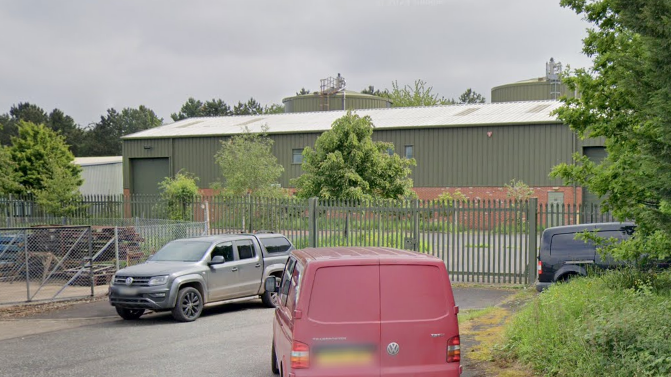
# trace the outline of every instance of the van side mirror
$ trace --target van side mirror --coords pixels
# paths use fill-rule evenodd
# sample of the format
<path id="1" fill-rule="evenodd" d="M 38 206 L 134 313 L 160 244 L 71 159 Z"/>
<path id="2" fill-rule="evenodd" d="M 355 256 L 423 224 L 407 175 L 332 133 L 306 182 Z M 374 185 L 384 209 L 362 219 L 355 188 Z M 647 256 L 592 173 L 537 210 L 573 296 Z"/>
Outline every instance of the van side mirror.
<path id="1" fill-rule="evenodd" d="M 210 260 L 209 265 L 223 264 L 225 261 L 224 257 L 220 255 L 215 255 L 217 256 L 212 257 L 211 262 Z"/>
<path id="2" fill-rule="evenodd" d="M 277 280 L 275 276 L 269 276 L 265 281 L 265 291 L 273 293 L 277 293 L 278 292 L 277 285 Z"/>

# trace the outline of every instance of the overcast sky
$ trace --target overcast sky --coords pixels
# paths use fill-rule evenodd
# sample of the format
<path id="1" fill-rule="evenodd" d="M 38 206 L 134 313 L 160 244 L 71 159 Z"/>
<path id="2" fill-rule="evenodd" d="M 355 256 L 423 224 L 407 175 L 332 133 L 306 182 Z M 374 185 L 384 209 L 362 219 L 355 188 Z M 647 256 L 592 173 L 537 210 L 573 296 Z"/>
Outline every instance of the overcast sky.
<path id="1" fill-rule="evenodd" d="M 253 97 L 264 104 L 278 103 L 301 88 L 318 89 L 320 79 L 340 73 L 346 78 L 348 89 L 359 91 L 371 84 L 380 89 L 390 87 L 393 79 L 404 85 L 421 78 L 434 87 L 434 91 L 446 97 L 456 97 L 469 87 L 489 98 L 491 87 L 544 75 L 545 63 L 551 57 L 573 67 L 589 66 L 589 60 L 581 54 L 581 41 L 588 25 L 570 10 L 561 8 L 558 0 L 214 0 L 116 0 L 112 1 L 68 0 L 0 0 L 0 113 L 8 112 L 11 105 L 28 101 L 49 111 L 58 107 L 83 126 L 96 121 L 109 108 L 148 106 L 167 122 L 189 96 L 204 100 L 221 97 L 228 104 Z"/>

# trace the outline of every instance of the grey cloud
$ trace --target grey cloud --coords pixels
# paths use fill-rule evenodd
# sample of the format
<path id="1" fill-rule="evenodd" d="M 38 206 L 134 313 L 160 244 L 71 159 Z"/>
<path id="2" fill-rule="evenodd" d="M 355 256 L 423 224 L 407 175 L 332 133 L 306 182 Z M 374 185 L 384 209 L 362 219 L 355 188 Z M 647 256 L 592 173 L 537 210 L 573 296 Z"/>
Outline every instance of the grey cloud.
<path id="1" fill-rule="evenodd" d="M 221 98 L 231 103 L 253 96 L 263 103 L 279 102 L 302 87 L 315 90 L 321 78 L 340 72 L 346 77 L 350 90 L 359 90 L 369 85 L 385 89 L 393 80 L 411 84 L 417 77 L 428 81 L 437 92 L 447 97 L 456 97 L 469 86 L 488 97 L 492 86 L 543 75 L 544 64 L 551 56 L 574 66 L 585 66 L 590 62 L 579 54 L 586 24 L 570 11 L 560 8 L 557 0 L 479 0 L 471 1 L 439 0 L 343 0 L 330 2 L 315 0 L 177 1 L 30 1 L 10 0 L 3 3 L 0 14 L 0 112 L 6 112 L 13 103 L 30 100 L 48 110 L 57 106 L 84 125 L 97 120 L 107 108 L 146 105 L 167 120 L 190 95 L 200 99 Z"/>

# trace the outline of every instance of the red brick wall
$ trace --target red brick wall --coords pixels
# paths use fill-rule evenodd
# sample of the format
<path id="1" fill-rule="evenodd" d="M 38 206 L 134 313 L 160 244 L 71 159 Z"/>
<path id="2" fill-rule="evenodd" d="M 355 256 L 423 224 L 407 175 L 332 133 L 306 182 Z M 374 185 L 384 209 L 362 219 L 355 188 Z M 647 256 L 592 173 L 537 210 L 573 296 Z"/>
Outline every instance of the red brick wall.
<path id="1" fill-rule="evenodd" d="M 507 193 L 505 187 L 445 187 L 441 188 L 437 187 L 416 187 L 412 189 L 418 194 L 419 199 L 426 200 L 436 199 L 444 192 L 448 191 L 453 193 L 458 190 L 470 200 L 508 200 Z M 565 186 L 554 187 L 531 187 L 535 193 L 531 196 L 539 199 L 539 204 L 547 204 L 548 200 L 548 192 L 564 192 L 564 204 L 569 205 L 574 205 L 574 191 L 573 187 Z M 200 190 L 201 195 L 208 196 L 214 195 L 217 193 L 214 189 L 204 188 Z M 582 191 L 579 187 L 575 190 L 576 194 L 577 204 L 582 203 Z M 124 190 L 124 195 L 129 195 L 129 190 Z M 295 192 L 295 188 L 289 188 L 291 193 Z"/>
<path id="2" fill-rule="evenodd" d="M 439 195 L 447 191 L 453 193 L 458 190 L 470 200 L 505 200 L 509 199 L 505 187 L 454 187 L 444 188 L 422 187 L 415 187 L 414 190 L 418 195 L 420 199 L 425 200 L 437 199 Z M 564 192 L 564 204 L 569 205 L 574 204 L 574 187 L 560 186 L 558 187 L 531 187 L 535 193 L 531 196 L 537 198 L 540 204 L 547 204 L 548 200 L 548 192 Z M 575 191 L 578 204 L 582 202 L 582 190 L 578 187 Z"/>

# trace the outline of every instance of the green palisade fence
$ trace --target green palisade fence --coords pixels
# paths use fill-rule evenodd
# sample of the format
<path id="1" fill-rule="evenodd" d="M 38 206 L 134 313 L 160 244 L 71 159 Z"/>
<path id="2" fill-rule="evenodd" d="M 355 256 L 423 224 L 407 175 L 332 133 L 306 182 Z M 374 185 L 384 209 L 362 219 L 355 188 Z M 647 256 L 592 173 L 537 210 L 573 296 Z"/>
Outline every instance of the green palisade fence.
<path id="1" fill-rule="evenodd" d="M 206 233 L 213 234 L 251 232 L 276 232 L 284 234 L 298 247 L 372 246 L 405 249 L 436 256 L 444 260 L 453 281 L 495 284 L 531 284 L 535 278 L 535 260 L 542 230 L 548 227 L 575 224 L 614 221 L 611 215 L 594 205 L 583 206 L 538 204 L 537 199 L 524 202 L 505 200 L 440 201 L 436 200 L 374 201 L 320 200 L 319 199 L 235 197 L 227 196 L 199 196 L 178 204 L 180 219 L 167 219 L 168 212 L 158 196 L 135 195 L 131 196 L 86 196 L 76 203 L 77 210 L 68 217 L 53 217 L 43 211 L 37 203 L 28 197 L 14 197 L 0 198 L 0 210 L 4 215 L 6 227 L 41 225 L 117 225 L 109 223 L 116 221 L 127 223 L 144 219 L 163 219 L 167 223 L 174 220 L 205 224 Z"/>

